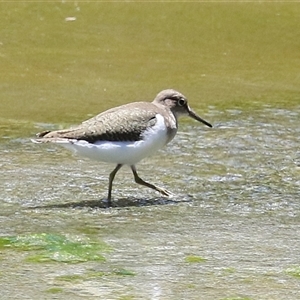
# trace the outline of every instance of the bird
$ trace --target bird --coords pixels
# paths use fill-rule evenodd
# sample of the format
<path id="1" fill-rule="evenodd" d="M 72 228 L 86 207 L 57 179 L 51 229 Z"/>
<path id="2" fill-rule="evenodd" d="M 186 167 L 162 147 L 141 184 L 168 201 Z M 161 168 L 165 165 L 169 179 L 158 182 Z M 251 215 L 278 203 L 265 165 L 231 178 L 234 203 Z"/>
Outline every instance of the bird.
<path id="1" fill-rule="evenodd" d="M 79 125 L 67 129 L 51 131 L 44 131 L 36 134 L 36 138 L 31 140 L 35 143 L 55 143 L 75 152 L 77 154 L 95 160 L 115 164 L 115 167 L 109 176 L 107 200 L 107 207 L 112 207 L 112 194 L 113 182 L 116 174 L 124 165 L 128 165 L 131 169 L 135 182 L 139 184 L 155 190 L 166 196 L 170 196 L 173 194 L 165 189 L 144 180 L 137 174 L 136 164 L 145 158 L 149 156 L 169 143 L 176 135 L 178 128 L 178 119 L 182 116 L 187 116 L 212 128 L 212 125 L 196 114 L 189 106 L 187 98 L 181 93 L 173 89 L 167 89 L 158 93 L 152 102 L 133 102 L 109 109 L 83 122 Z"/>

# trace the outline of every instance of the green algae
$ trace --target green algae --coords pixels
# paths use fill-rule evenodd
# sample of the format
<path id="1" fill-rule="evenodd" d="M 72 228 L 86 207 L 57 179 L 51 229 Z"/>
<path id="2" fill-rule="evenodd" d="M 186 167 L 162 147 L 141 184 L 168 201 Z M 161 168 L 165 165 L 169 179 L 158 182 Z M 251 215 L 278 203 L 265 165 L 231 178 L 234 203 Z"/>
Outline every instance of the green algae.
<path id="1" fill-rule="evenodd" d="M 223 298 L 220 300 L 251 300 L 251 298 L 247 297 L 241 297 L 237 296 L 239 297 L 231 297 Z"/>
<path id="2" fill-rule="evenodd" d="M 14 236 L 4 237 L 0 237 L 0 249 L 9 249 L 19 251 L 31 252 L 26 258 L 26 262 L 35 262 L 37 263 L 54 261 L 68 263 L 76 263 L 90 261 L 106 261 L 102 253 L 107 251 L 111 248 L 103 242 L 96 241 L 92 241 L 89 239 L 83 239 L 75 236 L 69 237 L 58 234 L 41 233 L 39 234 L 31 234 Z"/>
<path id="3" fill-rule="evenodd" d="M 185 257 L 185 262 L 190 263 L 202 263 L 207 261 L 207 259 L 200 256 L 193 255 L 189 255 Z"/>
<path id="4" fill-rule="evenodd" d="M 67 282 L 77 282 L 93 280 L 105 277 L 124 276 L 135 276 L 136 274 L 135 272 L 122 268 L 118 269 L 99 271 L 88 271 L 81 274 L 71 274 L 61 275 L 54 278 L 58 281 Z"/>
<path id="5" fill-rule="evenodd" d="M 76 274 L 73 274 L 69 275 L 64 275 L 58 276 L 57 275 L 56 280 L 60 281 L 69 282 L 75 282 L 82 281 L 85 277 L 86 276 Z"/>
<path id="6" fill-rule="evenodd" d="M 46 292 L 50 294 L 58 294 L 63 292 L 64 290 L 63 288 L 57 287 L 53 287 L 46 290 Z"/>
<path id="7" fill-rule="evenodd" d="M 300 279 L 300 266 L 294 266 L 296 267 L 291 267 L 286 269 L 285 272 L 285 273 L 289 275 Z"/>
<path id="8" fill-rule="evenodd" d="M 113 272 L 113 274 L 120 276 L 134 276 L 136 275 L 135 272 L 129 271 L 131 270 L 123 269 L 115 269 Z"/>

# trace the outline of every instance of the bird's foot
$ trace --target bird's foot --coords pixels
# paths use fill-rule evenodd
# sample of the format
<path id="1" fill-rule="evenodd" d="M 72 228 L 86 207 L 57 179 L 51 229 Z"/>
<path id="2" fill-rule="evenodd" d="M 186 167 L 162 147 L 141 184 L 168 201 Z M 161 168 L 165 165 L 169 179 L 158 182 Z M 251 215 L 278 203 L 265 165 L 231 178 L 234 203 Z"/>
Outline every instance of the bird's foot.
<path id="1" fill-rule="evenodd" d="M 158 188 L 158 190 L 161 194 L 165 196 L 170 197 L 174 196 L 175 195 L 171 192 L 167 190 L 162 188 Z"/>

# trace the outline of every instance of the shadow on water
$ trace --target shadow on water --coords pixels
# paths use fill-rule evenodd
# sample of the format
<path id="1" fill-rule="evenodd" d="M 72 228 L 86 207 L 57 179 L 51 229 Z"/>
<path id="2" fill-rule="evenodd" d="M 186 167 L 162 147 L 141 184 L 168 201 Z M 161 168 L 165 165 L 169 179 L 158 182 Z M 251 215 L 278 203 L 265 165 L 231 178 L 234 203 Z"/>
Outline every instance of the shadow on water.
<path id="1" fill-rule="evenodd" d="M 163 198 L 147 198 L 149 199 L 143 198 L 125 197 L 112 201 L 112 208 L 119 208 L 149 206 L 170 205 L 174 204 L 190 202 L 193 200 L 189 199 L 175 200 Z M 107 205 L 107 199 L 101 200 L 85 200 L 77 202 L 64 203 L 58 204 L 40 205 L 27 207 L 26 209 L 50 209 L 73 208 L 98 208 L 105 209 L 109 208 Z"/>

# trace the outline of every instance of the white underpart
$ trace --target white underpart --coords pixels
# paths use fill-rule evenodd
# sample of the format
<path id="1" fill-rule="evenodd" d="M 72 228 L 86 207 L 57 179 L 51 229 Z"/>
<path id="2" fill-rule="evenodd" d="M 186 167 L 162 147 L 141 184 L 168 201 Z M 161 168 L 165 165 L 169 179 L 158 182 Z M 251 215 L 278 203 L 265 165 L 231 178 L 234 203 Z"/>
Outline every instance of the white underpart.
<path id="1" fill-rule="evenodd" d="M 93 144 L 82 140 L 61 140 L 56 142 L 69 149 L 75 151 L 77 154 L 94 160 L 112 163 L 132 165 L 135 164 L 144 158 L 152 154 L 165 145 L 167 141 L 167 129 L 162 115 L 158 114 L 156 116 L 157 122 L 154 126 L 146 130 L 142 136 L 144 138 L 140 141 L 128 142 L 120 142 L 100 141 Z"/>

